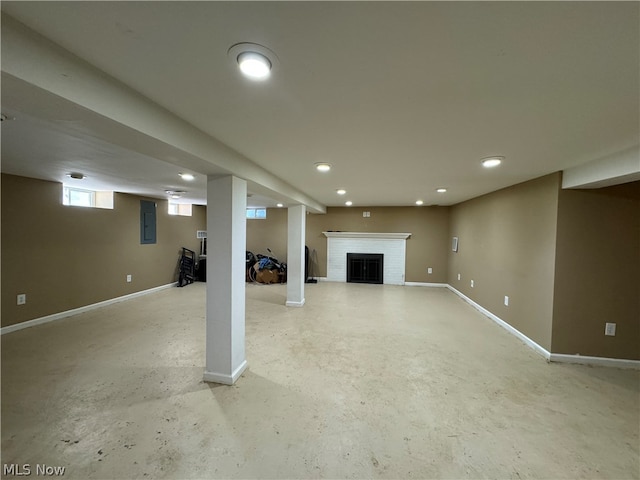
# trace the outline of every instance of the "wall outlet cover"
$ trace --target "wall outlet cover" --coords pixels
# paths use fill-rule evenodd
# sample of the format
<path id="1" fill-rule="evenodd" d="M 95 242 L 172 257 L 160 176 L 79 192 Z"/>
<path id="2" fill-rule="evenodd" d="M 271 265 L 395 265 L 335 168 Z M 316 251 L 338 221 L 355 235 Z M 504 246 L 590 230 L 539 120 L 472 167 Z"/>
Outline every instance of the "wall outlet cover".
<path id="1" fill-rule="evenodd" d="M 615 336 L 616 332 L 616 323 L 606 323 L 605 326 L 605 335 L 608 336 Z"/>
<path id="2" fill-rule="evenodd" d="M 26 304 L 26 294 L 18 294 L 17 297 L 17 305 L 22 305 Z"/>
<path id="3" fill-rule="evenodd" d="M 130 275 L 127 275 L 126 279 L 127 283 L 133 282 L 132 281 L 132 275 L 128 274 Z"/>
<path id="4" fill-rule="evenodd" d="M 433 272 L 433 269 L 430 267 L 427 268 L 427 273 L 430 274 L 434 273 Z"/>

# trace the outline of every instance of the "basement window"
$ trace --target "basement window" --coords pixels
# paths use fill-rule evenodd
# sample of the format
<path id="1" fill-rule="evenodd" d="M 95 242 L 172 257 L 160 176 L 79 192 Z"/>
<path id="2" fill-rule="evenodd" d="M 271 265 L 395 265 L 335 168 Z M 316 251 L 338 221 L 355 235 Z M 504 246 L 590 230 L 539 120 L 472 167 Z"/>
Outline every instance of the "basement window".
<path id="1" fill-rule="evenodd" d="M 63 186 L 63 194 L 62 203 L 66 206 L 71 206 L 106 209 L 113 209 L 114 207 L 113 191 L 98 191 L 83 189 L 72 187 Z"/>
<path id="2" fill-rule="evenodd" d="M 188 216 L 192 216 L 192 204 L 185 204 L 169 203 L 168 206 L 168 215 Z"/>
<path id="3" fill-rule="evenodd" d="M 267 211 L 266 208 L 247 208 L 246 213 L 246 218 L 249 219 L 266 219 L 267 215 Z"/>

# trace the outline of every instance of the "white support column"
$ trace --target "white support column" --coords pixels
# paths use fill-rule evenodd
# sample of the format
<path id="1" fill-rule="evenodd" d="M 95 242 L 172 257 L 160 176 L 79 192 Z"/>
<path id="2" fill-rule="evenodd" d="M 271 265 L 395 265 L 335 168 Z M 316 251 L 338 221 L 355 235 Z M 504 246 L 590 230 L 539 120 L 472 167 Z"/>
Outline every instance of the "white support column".
<path id="1" fill-rule="evenodd" d="M 287 260 L 287 297 L 286 306 L 302 307 L 305 302 L 304 288 L 306 279 L 305 276 L 305 241 L 306 219 L 306 208 L 303 204 L 288 208 L 288 237 Z"/>
<path id="2" fill-rule="evenodd" d="M 206 320 L 206 364 L 203 381 L 233 385 L 247 366 L 245 356 L 245 262 L 246 240 L 246 181 L 233 176 L 217 177 L 210 176 L 207 181 L 207 234 L 208 249 L 214 261 L 208 262 Z"/>

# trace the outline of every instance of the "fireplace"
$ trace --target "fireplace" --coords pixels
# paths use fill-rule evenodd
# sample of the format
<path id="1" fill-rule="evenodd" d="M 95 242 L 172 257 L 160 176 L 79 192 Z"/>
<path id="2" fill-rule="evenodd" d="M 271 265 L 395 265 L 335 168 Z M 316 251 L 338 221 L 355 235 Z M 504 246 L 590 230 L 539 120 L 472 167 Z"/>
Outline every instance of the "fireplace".
<path id="1" fill-rule="evenodd" d="M 383 268 L 384 254 L 358 253 L 347 253 L 347 282 L 352 283 L 360 283 L 383 284 Z"/>
<path id="2" fill-rule="evenodd" d="M 404 285 L 406 240 L 411 234 L 405 233 L 348 232 L 322 232 L 327 238 L 327 280 L 334 282 L 347 282 L 347 254 L 356 252 L 362 254 L 380 254 L 384 256 L 383 264 L 381 263 L 380 269 L 382 273 L 381 283 L 393 285 Z"/>

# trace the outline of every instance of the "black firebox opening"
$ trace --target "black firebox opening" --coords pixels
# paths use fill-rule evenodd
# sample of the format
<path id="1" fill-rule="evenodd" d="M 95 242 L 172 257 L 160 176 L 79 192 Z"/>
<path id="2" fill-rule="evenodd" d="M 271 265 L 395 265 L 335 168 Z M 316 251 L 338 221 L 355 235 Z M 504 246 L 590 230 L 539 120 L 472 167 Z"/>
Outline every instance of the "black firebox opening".
<path id="1" fill-rule="evenodd" d="M 383 284 L 383 254 L 347 253 L 347 282 L 352 283 L 360 283 Z"/>

